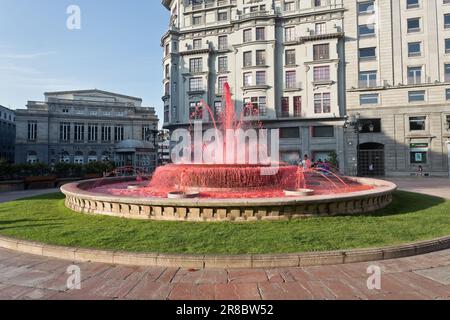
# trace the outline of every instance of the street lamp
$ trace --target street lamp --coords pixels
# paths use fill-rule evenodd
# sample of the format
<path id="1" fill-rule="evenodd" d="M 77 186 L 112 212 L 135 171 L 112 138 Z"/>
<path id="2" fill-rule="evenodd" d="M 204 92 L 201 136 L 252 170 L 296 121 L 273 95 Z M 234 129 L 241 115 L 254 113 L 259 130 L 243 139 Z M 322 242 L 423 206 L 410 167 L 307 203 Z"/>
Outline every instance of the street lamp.
<path id="1" fill-rule="evenodd" d="M 359 176 L 359 167 L 360 145 L 360 134 L 363 130 L 363 124 L 359 113 L 358 113 L 348 116 L 347 114 L 345 117 L 344 129 L 349 129 L 349 128 L 353 129 L 357 139 L 357 147 L 356 145 L 357 151 L 356 162 L 357 174 L 355 175 Z M 372 124 L 373 128 L 374 130 L 374 126 Z"/>

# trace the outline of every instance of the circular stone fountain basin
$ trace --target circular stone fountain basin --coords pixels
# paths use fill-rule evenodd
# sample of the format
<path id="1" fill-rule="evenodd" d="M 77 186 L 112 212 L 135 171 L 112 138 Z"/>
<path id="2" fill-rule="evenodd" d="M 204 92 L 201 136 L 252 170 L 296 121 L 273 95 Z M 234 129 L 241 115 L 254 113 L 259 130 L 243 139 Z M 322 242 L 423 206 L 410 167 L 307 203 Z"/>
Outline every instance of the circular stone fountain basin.
<path id="1" fill-rule="evenodd" d="M 390 182 L 381 180 L 365 178 L 354 178 L 359 183 L 372 187 L 368 190 L 321 195 L 280 197 L 274 198 L 232 198 L 228 199 L 200 198 L 188 199 L 190 198 L 173 199 L 165 198 L 120 196 L 94 192 L 90 190 L 99 184 L 112 186 L 119 182 L 127 182 L 122 178 L 105 178 L 107 179 L 91 180 L 72 183 L 62 186 L 61 190 L 66 196 L 65 204 L 69 208 L 80 213 L 114 216 L 133 219 L 177 221 L 246 221 L 269 220 L 285 220 L 316 216 L 330 216 L 369 213 L 384 208 L 392 202 L 392 194 L 398 186 Z M 136 181 L 129 177 L 129 182 Z"/>
<path id="2" fill-rule="evenodd" d="M 285 195 L 289 197 L 294 196 L 302 196 L 307 197 L 305 196 L 310 196 L 314 195 L 315 191 L 316 190 L 310 189 L 297 189 L 295 190 L 284 190 Z"/>

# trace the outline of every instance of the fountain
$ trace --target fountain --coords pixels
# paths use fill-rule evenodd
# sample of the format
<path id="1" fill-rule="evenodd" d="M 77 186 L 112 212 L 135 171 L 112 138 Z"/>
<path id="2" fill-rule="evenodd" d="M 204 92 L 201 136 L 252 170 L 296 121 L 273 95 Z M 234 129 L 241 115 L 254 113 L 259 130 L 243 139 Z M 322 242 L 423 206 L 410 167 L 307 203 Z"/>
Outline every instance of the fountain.
<path id="1" fill-rule="evenodd" d="M 103 214 L 136 219 L 194 221 L 244 221 L 289 219 L 325 215 L 355 214 L 371 212 L 387 206 L 392 200 L 392 193 L 397 187 L 389 182 L 375 179 L 343 177 L 329 165 L 314 167 L 293 165 L 263 158 L 253 161 L 255 154 L 267 154 L 268 142 L 260 140 L 249 147 L 250 142 L 241 146 L 237 142 L 237 134 L 228 139 L 228 132 L 240 132 L 246 128 L 262 128 L 260 123 L 253 124 L 243 120 L 246 113 L 256 114 L 252 104 L 246 105 L 241 115 L 237 117 L 231 98 L 229 85 L 225 83 L 224 90 L 226 99 L 224 111 L 219 113 L 216 120 L 213 112 L 206 103 L 201 102 L 208 112 L 217 136 L 200 146 L 196 145 L 189 140 L 188 148 L 183 151 L 190 156 L 198 151 L 213 150 L 213 160 L 208 162 L 200 161 L 183 161 L 161 167 L 156 170 L 150 182 L 143 183 L 141 178 L 122 177 L 107 178 L 78 182 L 66 185 L 61 188 L 66 197 L 66 206 L 77 212 L 92 214 Z"/>

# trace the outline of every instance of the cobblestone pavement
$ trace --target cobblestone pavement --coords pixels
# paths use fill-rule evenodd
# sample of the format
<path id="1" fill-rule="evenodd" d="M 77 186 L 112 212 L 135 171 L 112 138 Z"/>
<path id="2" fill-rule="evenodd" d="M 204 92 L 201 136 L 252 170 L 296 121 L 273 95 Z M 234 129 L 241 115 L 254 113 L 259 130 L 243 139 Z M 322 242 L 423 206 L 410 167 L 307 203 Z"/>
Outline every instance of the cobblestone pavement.
<path id="1" fill-rule="evenodd" d="M 66 270 L 73 262 L 46 258 L 0 249 L 0 299 L 155 299 L 164 300 L 193 299 L 244 300 L 333 299 L 450 299 L 450 250 L 437 252 L 420 256 L 377 262 L 315 267 L 267 269 L 242 269 L 234 270 L 214 269 L 196 271 L 176 268 L 119 266 L 94 263 L 74 263 L 81 269 L 81 290 L 67 290 L 67 282 L 69 275 Z M 381 268 L 381 290 L 369 290 L 367 286 L 367 267 L 374 264 Z"/>
<path id="2" fill-rule="evenodd" d="M 222 269 L 196 270 L 156 267 L 134 267 L 92 263 L 75 263 L 81 270 L 81 290 L 67 290 L 68 268 L 73 262 L 41 257 L 0 249 L 0 299 L 155 299 L 164 300 L 193 299 L 244 300 L 302 299 L 450 299 L 450 250 L 442 251 L 419 256 L 378 262 L 348 264 L 344 265 L 295 268 L 226 270 Z M 388 180 L 396 182 L 402 190 L 427 193 L 450 199 L 450 180 L 432 178 L 397 178 Z M 372 265 L 379 266 L 382 270 L 380 290 L 369 290 L 367 286 L 368 273 L 367 268 Z M 0 198 L 0 202 L 5 200 L 4 193 Z"/>

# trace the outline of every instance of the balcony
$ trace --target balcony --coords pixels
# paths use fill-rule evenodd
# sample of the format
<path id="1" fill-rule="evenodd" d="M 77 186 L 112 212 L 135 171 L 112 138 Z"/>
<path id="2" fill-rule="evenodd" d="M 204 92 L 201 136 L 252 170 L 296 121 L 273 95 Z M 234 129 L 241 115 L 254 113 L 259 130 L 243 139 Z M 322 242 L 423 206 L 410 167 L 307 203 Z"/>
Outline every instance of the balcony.
<path id="1" fill-rule="evenodd" d="M 302 82 L 295 82 L 291 83 L 285 83 L 284 90 L 286 92 L 295 91 L 299 91 L 303 89 Z"/>
<path id="2" fill-rule="evenodd" d="M 238 14 L 237 19 L 238 20 L 244 20 L 249 19 L 269 17 L 269 16 L 274 15 L 274 12 L 270 11 L 254 11 L 256 12 L 244 13 Z"/>
<path id="3" fill-rule="evenodd" d="M 210 9 L 216 7 L 223 7 L 227 6 L 236 5 L 236 0 L 205 0 L 203 1 L 199 1 L 199 3 L 195 3 L 189 4 L 185 6 L 185 12 L 197 11 L 206 9 Z"/>

